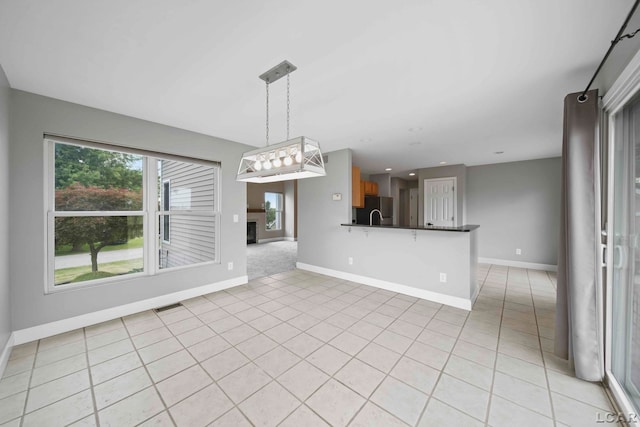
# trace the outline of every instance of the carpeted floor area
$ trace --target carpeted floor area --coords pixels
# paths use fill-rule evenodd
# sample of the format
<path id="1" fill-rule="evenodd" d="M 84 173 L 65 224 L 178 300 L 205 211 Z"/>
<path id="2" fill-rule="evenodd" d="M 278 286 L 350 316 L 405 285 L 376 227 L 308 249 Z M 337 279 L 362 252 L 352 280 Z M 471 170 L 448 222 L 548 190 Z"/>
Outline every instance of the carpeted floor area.
<path id="1" fill-rule="evenodd" d="M 250 280 L 292 270 L 296 268 L 297 252 L 297 242 L 285 241 L 276 241 L 267 243 L 251 244 L 247 245 L 247 273 Z"/>

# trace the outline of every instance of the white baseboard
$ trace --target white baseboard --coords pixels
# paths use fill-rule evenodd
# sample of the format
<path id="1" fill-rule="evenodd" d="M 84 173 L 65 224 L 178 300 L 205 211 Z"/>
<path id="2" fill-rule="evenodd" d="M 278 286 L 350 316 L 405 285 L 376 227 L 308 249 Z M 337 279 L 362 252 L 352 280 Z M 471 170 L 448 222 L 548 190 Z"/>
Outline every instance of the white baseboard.
<path id="1" fill-rule="evenodd" d="M 297 241 L 297 238 L 295 237 L 284 237 L 285 242 L 286 241 L 289 241 L 294 242 L 292 241 Z"/>
<path id="2" fill-rule="evenodd" d="M 284 237 L 277 237 L 275 238 L 259 239 L 258 238 L 257 243 L 266 243 L 270 242 L 281 241 L 285 240 Z"/>
<path id="3" fill-rule="evenodd" d="M 459 297 L 451 296 L 435 292 L 373 278 L 340 271 L 303 263 L 297 262 L 296 268 L 355 282 L 399 293 L 466 310 L 471 310 L 472 306 L 472 300 Z"/>
<path id="4" fill-rule="evenodd" d="M 524 262 L 508 260 L 496 259 L 490 258 L 486 258 L 478 257 L 478 263 L 491 264 L 505 266 L 538 270 L 550 271 L 557 272 L 557 265 L 544 264 Z"/>
<path id="5" fill-rule="evenodd" d="M 5 345 L 0 354 L 0 379 L 4 374 L 4 372 L 8 362 L 12 349 L 15 344 L 14 339 L 14 335 L 15 334 L 11 333 Z"/>
<path id="6" fill-rule="evenodd" d="M 90 313 L 19 330 L 13 332 L 14 345 L 17 345 L 100 323 L 151 309 L 168 305 L 199 296 L 248 283 L 248 276 L 245 275 L 215 283 L 168 294 L 132 303 L 114 307 Z"/>

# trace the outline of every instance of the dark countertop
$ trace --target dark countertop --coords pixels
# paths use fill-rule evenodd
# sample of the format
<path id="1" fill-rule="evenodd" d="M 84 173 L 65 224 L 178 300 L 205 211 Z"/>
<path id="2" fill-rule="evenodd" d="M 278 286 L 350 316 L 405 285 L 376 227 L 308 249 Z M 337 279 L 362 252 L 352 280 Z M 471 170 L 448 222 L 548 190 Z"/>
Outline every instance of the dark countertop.
<path id="1" fill-rule="evenodd" d="M 393 229 L 423 230 L 440 231 L 463 232 L 469 232 L 478 228 L 479 228 L 479 225 L 465 225 L 457 227 L 431 226 L 410 226 L 388 225 L 375 225 L 371 226 L 363 224 L 341 224 L 341 226 L 352 227 L 372 228 Z"/>

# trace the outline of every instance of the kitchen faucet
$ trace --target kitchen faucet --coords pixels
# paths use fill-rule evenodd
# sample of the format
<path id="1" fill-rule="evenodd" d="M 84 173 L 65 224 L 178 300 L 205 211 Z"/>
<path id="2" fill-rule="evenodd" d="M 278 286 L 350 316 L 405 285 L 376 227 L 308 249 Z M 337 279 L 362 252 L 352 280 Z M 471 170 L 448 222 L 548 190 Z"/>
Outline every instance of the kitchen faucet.
<path id="1" fill-rule="evenodd" d="M 372 223 L 373 219 L 373 215 L 376 211 L 380 216 L 380 222 L 382 222 L 384 218 L 383 217 L 381 211 L 377 209 L 373 209 L 370 213 L 370 226 L 374 225 Z"/>

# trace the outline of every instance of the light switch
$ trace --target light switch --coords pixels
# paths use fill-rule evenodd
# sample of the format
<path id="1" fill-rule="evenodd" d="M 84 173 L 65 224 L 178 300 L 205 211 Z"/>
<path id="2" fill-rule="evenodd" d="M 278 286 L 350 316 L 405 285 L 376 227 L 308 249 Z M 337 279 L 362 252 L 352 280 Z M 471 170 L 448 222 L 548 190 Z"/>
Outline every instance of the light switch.
<path id="1" fill-rule="evenodd" d="M 233 221 L 234 223 L 238 223 L 239 221 L 239 216 L 238 214 L 234 214 L 233 217 Z"/>

